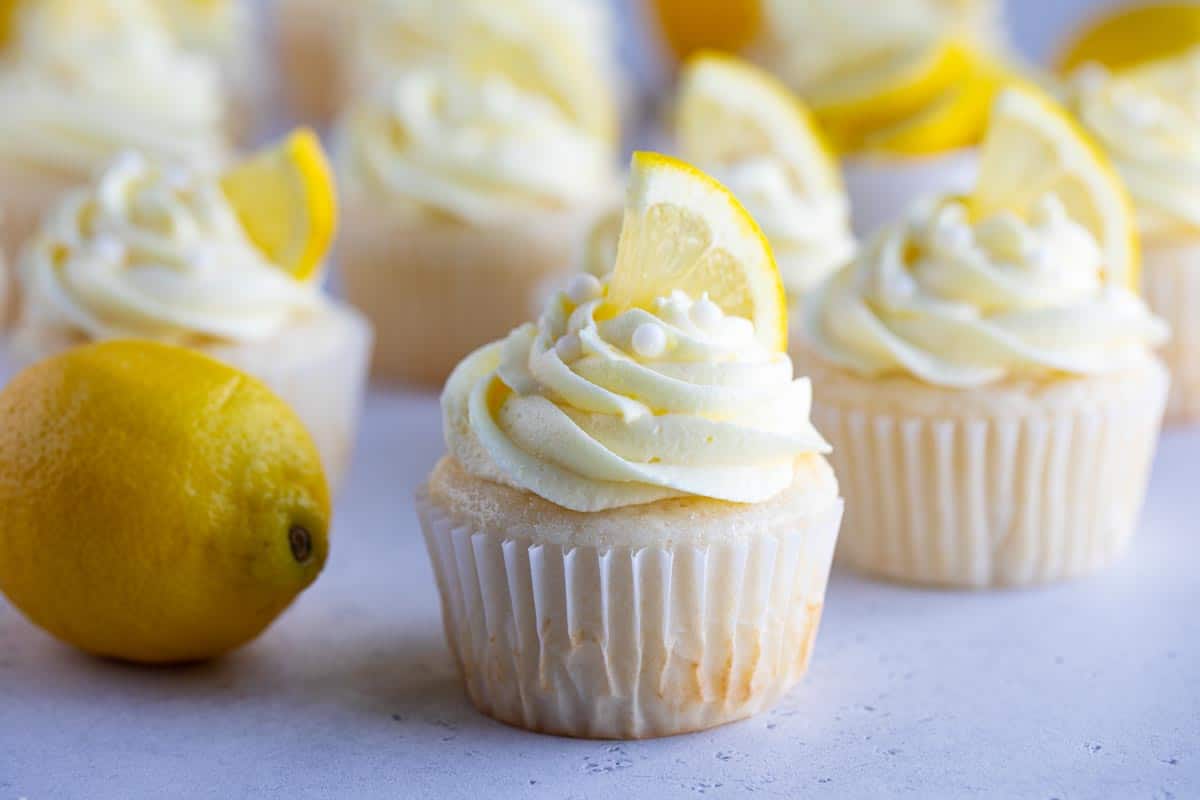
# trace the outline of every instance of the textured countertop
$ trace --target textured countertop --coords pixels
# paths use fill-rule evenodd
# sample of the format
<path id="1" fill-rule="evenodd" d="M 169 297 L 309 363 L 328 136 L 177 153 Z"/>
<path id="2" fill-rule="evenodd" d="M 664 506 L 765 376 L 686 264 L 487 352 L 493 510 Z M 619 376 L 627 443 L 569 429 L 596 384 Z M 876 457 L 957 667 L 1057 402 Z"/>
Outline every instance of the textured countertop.
<path id="1" fill-rule="evenodd" d="M 766 797 L 870 797 L 1186 798 L 1200 796 L 1200 429 L 1168 435 L 1160 451 L 1144 524 L 1126 561 L 1100 576 L 1046 589 L 973 594 L 922 591 L 872 583 L 837 569 L 809 676 L 776 710 L 725 728 L 665 740 L 623 743 L 566 740 L 514 730 L 477 714 L 462 694 L 442 639 L 436 592 L 412 509 L 412 493 L 441 451 L 439 420 L 433 396 L 376 393 L 370 399 L 355 469 L 337 517 L 333 555 L 324 576 L 254 645 L 217 663 L 180 669 L 142 669 L 91 659 L 61 646 L 33 628 L 0 599 L 0 799 L 167 797 L 664 798 L 722 797 L 753 793 Z"/>

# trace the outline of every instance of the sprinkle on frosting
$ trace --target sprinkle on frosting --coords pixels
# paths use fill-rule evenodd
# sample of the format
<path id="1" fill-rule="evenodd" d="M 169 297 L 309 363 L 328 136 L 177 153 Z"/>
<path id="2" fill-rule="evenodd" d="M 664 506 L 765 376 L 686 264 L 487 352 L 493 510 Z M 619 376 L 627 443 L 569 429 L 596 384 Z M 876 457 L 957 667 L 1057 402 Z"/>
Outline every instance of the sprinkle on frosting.
<path id="1" fill-rule="evenodd" d="M 211 341 L 245 342 L 267 338 L 281 330 L 296 314 L 314 310 L 322 300 L 314 284 L 299 282 L 272 263 L 251 243 L 214 177 L 178 166 L 166 166 L 128 152 L 110 164 L 94 186 L 69 193 L 25 251 L 20 266 L 25 297 L 22 326 L 31 336 L 46 328 L 89 339 L 135 336 L 184 343 Z"/>
<path id="2" fill-rule="evenodd" d="M 448 450 L 474 475 L 530 491 L 569 510 L 590 511 L 640 504 L 673 497 L 698 496 L 743 503 L 763 502 L 791 485 L 798 457 L 828 452 L 829 448 L 809 422 L 811 391 L 808 379 L 794 379 L 788 355 L 768 350 L 756 341 L 750 321 L 726 314 L 706 297 L 694 299 L 679 291 L 658 300 L 652 310 L 633 308 L 610 317 L 598 313 L 604 298 L 567 290 L 555 295 L 536 324 L 523 325 L 503 340 L 476 351 L 454 371 L 442 396 Z"/>
<path id="3" fill-rule="evenodd" d="M 941 198 L 919 205 L 909 217 L 881 230 L 853 263 L 812 294 L 805 309 L 805 334 L 810 346 L 829 361 L 866 376 L 909 375 L 931 384 L 952 387 L 974 387 L 1011 377 L 1055 374 L 1094 374 L 1121 369 L 1166 339 L 1166 329 L 1132 290 L 1102 282 L 1102 253 L 1092 234 L 1069 218 L 1056 196 L 1046 195 L 1026 220 L 1006 212 L 972 224 L 962 200 Z"/>

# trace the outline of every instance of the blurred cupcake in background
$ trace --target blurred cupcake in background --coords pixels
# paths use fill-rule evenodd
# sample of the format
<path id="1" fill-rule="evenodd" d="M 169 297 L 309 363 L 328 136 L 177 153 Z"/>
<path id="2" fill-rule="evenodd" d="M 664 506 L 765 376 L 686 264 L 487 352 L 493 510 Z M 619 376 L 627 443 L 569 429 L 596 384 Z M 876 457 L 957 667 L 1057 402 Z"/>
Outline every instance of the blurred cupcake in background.
<path id="1" fill-rule="evenodd" d="M 121 151 L 131 149 L 200 170 L 215 170 L 227 159 L 230 148 L 227 105 L 218 74 L 212 62 L 182 50 L 156 16 L 130 0 L 47 0 L 17 4 L 3 29 L 7 31 L 0 61 L 0 247 L 14 263 L 16 251 L 66 189 L 89 181 L 95 171 Z"/>
<path id="2" fill-rule="evenodd" d="M 1079 575 L 1106 565 L 1123 552 L 1136 527 L 1166 401 L 1168 374 L 1154 354 L 1168 330 L 1138 296 L 1136 227 L 1124 188 L 1109 164 L 1060 108 L 1036 93 L 1010 88 L 998 98 L 981 152 L 980 178 L 969 195 L 926 199 L 877 233 L 848 267 L 810 295 L 804 321 L 805 352 L 796 367 L 815 381 L 814 422 L 829 439 L 847 503 L 842 554 L 851 565 L 866 572 L 905 582 L 965 587 L 1030 584 Z"/>
<path id="3" fill-rule="evenodd" d="M 848 203 L 837 162 L 806 108 L 779 82 L 766 72 L 734 57 L 709 52 L 693 55 L 683 68 L 674 109 L 674 147 L 681 158 L 715 176 L 736 195 L 762 229 L 771 245 L 791 307 L 797 309 L 802 295 L 852 258 L 856 242 L 850 230 Z"/>
<path id="4" fill-rule="evenodd" d="M 347 99 L 349 77 L 350 39 L 355 27 L 355 17 L 369 0 L 274 0 L 271 6 L 278 54 L 280 88 L 286 108 L 294 118 L 313 123 L 327 123 L 333 120 Z M 419 0 L 410 5 L 420 5 Z"/>
<path id="5" fill-rule="evenodd" d="M 1081 123 L 1110 156 L 1129 189 L 1135 206 L 1143 253 L 1142 283 L 1149 305 L 1170 324 L 1172 335 L 1162 352 L 1173 377 L 1167 413 L 1168 422 L 1200 421 L 1200 5 L 1178 4 L 1157 9 L 1139 7 L 1099 20 L 1079 35 L 1063 56 L 1062 66 L 1071 72 L 1071 105 Z"/>
<path id="6" fill-rule="evenodd" d="M 910 0 L 882 3 L 865 0 L 764 0 L 762 32 L 751 49 L 754 58 L 774 72 L 807 103 L 843 158 L 856 231 L 866 234 L 896 215 L 918 194 L 965 190 L 972 184 L 977 166 L 976 147 L 984 130 L 991 101 L 1002 86 L 1018 79 L 1004 44 L 1001 3 L 990 0 Z"/>
<path id="7" fill-rule="evenodd" d="M 448 19 L 450 30 L 434 29 L 447 45 L 441 55 L 392 66 L 392 73 L 352 103 L 338 123 L 336 149 L 345 209 L 339 261 L 346 295 L 372 319 L 376 329 L 375 372 L 384 377 L 434 385 L 441 383 L 460 359 L 481 344 L 501 336 L 524 319 L 547 281 L 571 271 L 587 229 L 598 213 L 611 206 L 617 193 L 615 97 L 604 66 L 590 58 L 595 44 L 577 40 L 583 31 L 534 11 L 539 2 L 505 4 L 504 11 L 523 9 L 528 15 L 493 16 L 496 5 L 472 6 L 480 15 Z"/>
<path id="8" fill-rule="evenodd" d="M 290 404 L 309 428 L 321 453 L 331 485 L 339 483 L 348 465 L 366 379 L 370 328 L 358 314 L 322 293 L 319 278 L 334 231 L 336 213 L 332 180 L 316 137 L 300 131 L 282 143 L 219 175 L 131 152 L 114 160 L 91 185 L 68 191 L 24 250 L 19 264 L 22 308 L 9 348 L 15 364 L 28 364 L 80 343 L 113 338 L 144 338 L 193 347 L 260 378 Z"/>

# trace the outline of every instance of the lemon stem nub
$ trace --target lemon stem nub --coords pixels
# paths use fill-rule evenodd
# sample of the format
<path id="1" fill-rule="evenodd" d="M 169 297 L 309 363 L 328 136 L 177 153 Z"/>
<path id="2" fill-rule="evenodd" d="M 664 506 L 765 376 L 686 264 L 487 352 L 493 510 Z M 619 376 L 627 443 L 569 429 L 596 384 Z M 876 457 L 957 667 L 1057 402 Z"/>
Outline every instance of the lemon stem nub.
<path id="1" fill-rule="evenodd" d="M 299 525 L 293 525 L 288 532 L 289 545 L 294 558 L 300 564 L 304 564 L 311 558 L 313 550 L 312 536 L 307 529 Z"/>

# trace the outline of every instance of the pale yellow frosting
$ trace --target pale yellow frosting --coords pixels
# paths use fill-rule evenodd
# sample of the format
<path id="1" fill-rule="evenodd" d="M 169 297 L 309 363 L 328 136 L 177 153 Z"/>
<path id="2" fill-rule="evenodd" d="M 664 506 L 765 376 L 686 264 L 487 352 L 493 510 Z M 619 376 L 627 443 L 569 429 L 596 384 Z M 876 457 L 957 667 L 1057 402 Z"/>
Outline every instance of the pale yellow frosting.
<path id="1" fill-rule="evenodd" d="M 909 375 L 936 386 L 975 387 L 1015 376 L 1086 375 L 1121 370 L 1166 340 L 1166 329 L 1133 290 L 1103 282 L 1101 249 L 1089 231 L 1069 218 L 1055 196 L 1047 195 L 1026 221 L 1006 212 L 973 224 L 961 200 L 943 199 L 919 205 L 910 216 L 881 230 L 852 264 L 809 295 L 804 320 L 807 343 L 828 361 L 865 376 Z"/>
<path id="2" fill-rule="evenodd" d="M 486 222 L 532 210 L 561 210 L 607 195 L 613 183 L 612 150 L 607 144 L 589 135 L 544 96 L 524 90 L 498 76 L 474 78 L 453 67 L 429 64 L 400 73 L 352 106 L 343 119 L 338 136 L 339 171 L 349 192 L 469 222 Z"/>
<path id="3" fill-rule="evenodd" d="M 764 502 L 792 485 L 798 459 L 830 449 L 809 422 L 811 388 L 807 379 L 794 379 L 791 359 L 758 344 L 750 321 L 724 315 L 707 297 L 694 300 L 679 292 L 658 301 L 654 310 L 632 309 L 602 321 L 595 316 L 606 288 L 591 275 L 579 275 L 568 289 L 553 296 L 538 322 L 517 328 L 507 339 L 482 348 L 459 365 L 446 385 L 442 400 L 448 451 L 473 475 L 532 492 L 564 508 L 589 512 L 676 497 L 697 496 L 742 503 Z"/>
<path id="4" fill-rule="evenodd" d="M 226 158 L 224 105 L 218 73 L 208 60 L 180 51 L 170 35 L 140 3 L 105 2 L 92 7 L 94 15 L 82 19 L 66 16 L 53 4 L 31 4 L 21 17 L 16 42 L 0 65 L 0 158 L 27 167 L 73 173 L 89 173 L 123 150 L 132 149 L 210 169 Z"/>
<path id="5" fill-rule="evenodd" d="M 1147 236 L 1195 235 L 1200 232 L 1200 47 L 1184 55 L 1112 76 L 1095 66 L 1084 67 L 1075 77 L 1073 103 L 1079 119 L 1108 152 L 1125 181 L 1134 200 L 1141 232 Z"/>
<path id="6" fill-rule="evenodd" d="M 20 328 L 29 337 L 50 330 L 88 339 L 139 337 L 183 343 L 215 341 L 240 343 L 270 338 L 297 316 L 318 309 L 323 301 L 315 284 L 299 282 L 270 261 L 251 243 L 215 178 L 180 167 L 165 166 L 130 153 L 111 163 L 93 187 L 71 191 L 26 248 L 19 266 L 24 300 Z"/>

